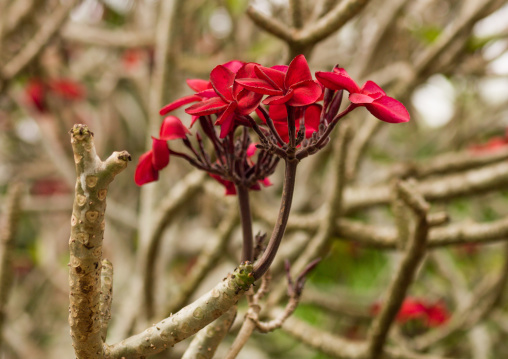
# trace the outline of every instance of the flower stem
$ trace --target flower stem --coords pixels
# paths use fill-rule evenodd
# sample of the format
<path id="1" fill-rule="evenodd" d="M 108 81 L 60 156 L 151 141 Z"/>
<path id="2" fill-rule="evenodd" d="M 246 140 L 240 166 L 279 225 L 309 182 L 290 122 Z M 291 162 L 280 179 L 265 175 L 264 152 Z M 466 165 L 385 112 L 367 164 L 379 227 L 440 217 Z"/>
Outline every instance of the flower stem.
<path id="1" fill-rule="evenodd" d="M 236 186 L 237 193 L 239 205 L 242 230 L 243 242 L 242 255 L 241 262 L 249 261 L 253 261 L 253 240 L 252 221 L 250 205 L 249 198 L 249 191 L 247 187 L 241 184 Z"/>
<path id="2" fill-rule="evenodd" d="M 291 207 L 293 196 L 296 177 L 296 169 L 299 161 L 295 159 L 286 159 L 285 164 L 285 173 L 282 197 L 278 218 L 270 239 L 267 247 L 259 261 L 255 264 L 253 274 L 256 279 L 260 279 L 269 268 L 275 257 L 285 231 Z"/>

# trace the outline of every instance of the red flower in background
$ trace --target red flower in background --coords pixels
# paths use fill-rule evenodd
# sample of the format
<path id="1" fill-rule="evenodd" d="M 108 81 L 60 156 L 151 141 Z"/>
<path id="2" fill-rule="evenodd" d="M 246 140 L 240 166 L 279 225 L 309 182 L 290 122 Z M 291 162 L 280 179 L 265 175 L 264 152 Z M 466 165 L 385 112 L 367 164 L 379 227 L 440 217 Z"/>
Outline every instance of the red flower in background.
<path id="1" fill-rule="evenodd" d="M 170 152 L 167 143 L 168 140 L 181 139 L 185 138 L 190 132 L 182 123 L 180 119 L 174 116 L 169 116 L 164 119 L 160 129 L 160 139 L 152 137 L 152 149 L 141 155 L 135 172 L 135 181 L 138 186 L 158 180 L 159 174 L 158 172 L 167 166 L 170 160 Z"/>
<path id="2" fill-rule="evenodd" d="M 412 320 L 418 320 L 428 327 L 436 327 L 442 325 L 449 319 L 450 315 L 444 303 L 440 301 L 431 304 L 423 300 L 411 297 L 405 299 L 400 308 L 396 318 L 396 322 L 403 324 Z M 381 306 L 379 303 L 375 303 L 371 309 L 372 315 L 376 315 L 381 311 Z"/>
<path id="3" fill-rule="evenodd" d="M 373 115 L 377 118 L 385 122 L 392 123 L 401 123 L 409 121 L 410 116 L 403 104 L 393 98 L 387 96 L 385 92 L 373 81 L 368 81 L 360 88 L 352 78 L 347 73 L 343 68 L 336 68 L 331 72 L 316 72 L 316 78 L 327 88 L 334 90 L 346 90 L 350 93 L 349 100 L 354 104 L 358 106 L 363 106 Z"/>
<path id="4" fill-rule="evenodd" d="M 236 81 L 247 89 L 260 94 L 269 95 L 263 102 L 263 104 L 270 105 L 276 105 L 285 104 L 296 107 L 309 105 L 317 101 L 320 97 L 322 93 L 321 86 L 313 80 L 307 61 L 303 55 L 299 55 L 292 60 L 289 66 L 276 66 L 269 68 L 257 65 L 255 67 L 255 73 L 258 78 L 243 78 L 239 77 Z"/>
<path id="5" fill-rule="evenodd" d="M 84 98 L 85 94 L 84 88 L 79 84 L 74 81 L 69 79 L 62 78 L 60 79 L 54 79 L 47 82 L 48 87 L 52 93 L 63 99 L 76 100 Z"/>
<path id="6" fill-rule="evenodd" d="M 499 136 L 493 137 L 489 139 L 486 143 L 480 144 L 474 144 L 468 148 L 475 154 L 485 154 L 495 152 L 507 148 L 508 144 L 508 127 L 504 136 L 505 137 Z"/>
<path id="7" fill-rule="evenodd" d="M 40 112 L 44 112 L 48 111 L 46 102 L 47 100 L 47 96 L 53 96 L 67 100 L 79 100 L 85 98 L 85 90 L 83 86 L 73 80 L 64 78 L 58 78 L 54 79 L 43 80 L 39 79 L 30 79 L 25 89 L 25 96 L 28 102 Z"/>
<path id="8" fill-rule="evenodd" d="M 34 106 L 39 112 L 45 112 L 47 109 L 45 102 L 46 91 L 44 83 L 38 79 L 30 79 L 25 89 L 25 95 L 27 102 Z"/>

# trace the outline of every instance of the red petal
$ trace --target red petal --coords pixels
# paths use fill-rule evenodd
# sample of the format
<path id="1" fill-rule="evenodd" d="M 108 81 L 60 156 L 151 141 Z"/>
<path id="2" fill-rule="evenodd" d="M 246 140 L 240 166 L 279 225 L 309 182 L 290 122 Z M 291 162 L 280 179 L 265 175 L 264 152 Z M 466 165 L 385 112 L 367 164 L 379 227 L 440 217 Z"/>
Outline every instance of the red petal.
<path id="1" fill-rule="evenodd" d="M 154 169 L 159 171 L 166 167 L 169 163 L 170 152 L 167 144 L 166 140 L 162 140 L 152 137 L 152 150 L 153 154 L 152 159 L 152 164 Z"/>
<path id="2" fill-rule="evenodd" d="M 283 141 L 287 143 L 289 142 L 288 127 L 287 122 L 284 118 L 284 120 L 280 120 L 274 121 L 274 126 L 277 132 Z"/>
<path id="3" fill-rule="evenodd" d="M 214 97 L 207 100 L 205 100 L 186 109 L 185 112 L 192 115 L 204 116 L 219 112 L 225 109 L 228 105 L 228 103 L 225 103 L 222 99 L 218 97 Z"/>
<path id="4" fill-rule="evenodd" d="M 209 173 L 210 176 L 220 183 L 225 186 L 226 190 L 225 195 L 235 195 L 236 193 L 236 189 L 234 183 L 230 181 L 226 180 L 219 176 L 218 175 Z"/>
<path id="5" fill-rule="evenodd" d="M 410 116 L 407 110 L 402 103 L 388 96 L 384 96 L 370 104 L 366 104 L 365 107 L 376 117 L 381 120 L 385 122 L 392 123 L 398 123 L 407 122 L 410 120 Z"/>
<path id="6" fill-rule="evenodd" d="M 213 87 L 219 96 L 221 96 L 225 102 L 233 101 L 232 92 L 235 77 L 235 73 L 229 70 L 225 66 L 217 65 L 212 71 L 210 75 L 210 79 Z"/>
<path id="7" fill-rule="evenodd" d="M 288 69 L 288 66 L 286 65 L 276 65 L 269 68 L 280 71 L 284 73 L 287 73 Z"/>
<path id="8" fill-rule="evenodd" d="M 256 148 L 257 143 L 250 143 L 248 147 L 246 152 L 246 156 L 249 158 L 255 155 L 255 154 L 257 150 L 257 146 Z"/>
<path id="9" fill-rule="evenodd" d="M 316 72 L 316 78 L 327 88 L 334 90 L 340 90 L 344 89 L 351 93 L 359 93 L 360 89 L 356 83 L 352 80 L 344 69 L 339 69 L 338 72 Z"/>
<path id="10" fill-rule="evenodd" d="M 216 97 L 220 97 L 218 95 L 213 88 L 211 88 L 200 92 L 195 95 L 199 96 L 202 99 L 208 99 Z M 211 87 L 211 84 L 210 85 Z"/>
<path id="11" fill-rule="evenodd" d="M 186 82 L 189 87 L 196 92 L 200 92 L 212 88 L 210 81 L 208 81 L 200 79 L 187 79 Z"/>
<path id="12" fill-rule="evenodd" d="M 232 102 L 227 108 L 220 116 L 215 123 L 215 125 L 221 125 L 221 129 L 220 138 L 225 138 L 228 133 L 234 128 L 234 113 L 237 107 L 236 103 Z"/>
<path id="13" fill-rule="evenodd" d="M 192 115 L 191 120 L 190 128 L 192 128 L 194 124 L 199 118 L 199 116 L 193 116 Z"/>
<path id="14" fill-rule="evenodd" d="M 352 103 L 360 105 L 363 105 L 372 103 L 375 99 L 367 95 L 358 93 L 354 93 L 349 95 L 349 99 Z"/>
<path id="15" fill-rule="evenodd" d="M 233 60 L 221 65 L 223 66 L 227 69 L 234 73 L 237 73 L 239 70 L 245 63 L 241 61 L 237 60 Z"/>
<path id="16" fill-rule="evenodd" d="M 233 87 L 233 96 L 235 99 L 243 88 L 240 83 L 237 82 L 236 79 L 242 79 L 257 78 L 256 74 L 255 73 L 255 66 L 259 66 L 259 64 L 253 63 L 246 63 L 240 68 L 236 74 L 235 81 Z"/>
<path id="17" fill-rule="evenodd" d="M 246 78 L 244 79 L 237 79 L 236 82 L 245 88 L 253 92 L 265 95 L 278 95 L 283 94 L 281 90 L 273 87 L 270 83 L 262 79 L 252 78 Z"/>
<path id="18" fill-rule="evenodd" d="M 292 98 L 288 101 L 288 105 L 295 106 L 304 106 L 309 105 L 317 101 L 317 99 L 321 96 L 322 92 L 321 87 L 316 83 L 312 80 L 307 80 L 309 81 L 304 81 L 292 86 L 293 94 Z"/>
<path id="19" fill-rule="evenodd" d="M 259 182 L 265 187 L 268 187 L 273 185 L 273 184 L 267 176 L 266 178 L 265 178 Z"/>
<path id="20" fill-rule="evenodd" d="M 158 172 L 153 166 L 152 160 L 153 154 L 152 149 L 140 156 L 138 164 L 136 168 L 135 175 L 135 183 L 139 186 L 151 182 L 158 180 Z"/>
<path id="21" fill-rule="evenodd" d="M 275 121 L 278 120 L 282 120 L 286 121 L 287 117 L 287 110 L 285 105 L 272 105 L 270 106 L 269 107 L 269 114 L 270 118 Z"/>
<path id="22" fill-rule="evenodd" d="M 310 138 L 315 131 L 316 133 L 319 129 L 320 119 L 322 107 L 319 105 L 310 105 L 305 111 L 304 117 L 306 133 L 306 138 Z"/>
<path id="23" fill-rule="evenodd" d="M 255 69 L 256 74 L 259 78 L 263 79 L 272 85 L 272 87 L 275 87 L 281 90 L 284 88 L 284 83 L 285 73 L 281 71 L 272 68 L 268 68 L 260 66 L 256 66 Z"/>
<path id="24" fill-rule="evenodd" d="M 166 114 L 172 111 L 189 103 L 193 102 L 202 101 L 202 98 L 196 95 L 190 95 L 178 99 L 171 103 L 163 107 L 159 112 L 161 116 Z"/>
<path id="25" fill-rule="evenodd" d="M 293 85 L 303 81 L 307 81 L 312 80 L 312 76 L 307 62 L 304 55 L 297 55 L 291 62 L 287 71 L 284 82 L 286 89 Z"/>
<path id="26" fill-rule="evenodd" d="M 374 99 L 378 99 L 384 96 L 386 96 L 386 94 L 382 88 L 372 81 L 367 81 L 363 86 L 361 90 L 361 93 L 369 96 L 373 98 Z"/>
<path id="27" fill-rule="evenodd" d="M 287 93 L 286 95 L 282 96 L 270 96 L 266 98 L 263 102 L 263 104 L 270 105 L 278 105 L 287 103 L 291 98 L 293 96 L 293 92 L 291 88 Z"/>
<path id="28" fill-rule="evenodd" d="M 190 131 L 186 128 L 178 117 L 174 116 L 169 116 L 164 119 L 161 125 L 160 132 L 160 136 L 161 140 L 165 140 L 165 141 L 177 139 L 181 139 L 185 138 L 187 134 L 190 134 Z"/>
<path id="29" fill-rule="evenodd" d="M 263 95 L 250 91 L 244 89 L 239 93 L 237 97 L 238 111 L 241 115 L 246 115 L 252 113 L 258 106 L 261 100 Z"/>

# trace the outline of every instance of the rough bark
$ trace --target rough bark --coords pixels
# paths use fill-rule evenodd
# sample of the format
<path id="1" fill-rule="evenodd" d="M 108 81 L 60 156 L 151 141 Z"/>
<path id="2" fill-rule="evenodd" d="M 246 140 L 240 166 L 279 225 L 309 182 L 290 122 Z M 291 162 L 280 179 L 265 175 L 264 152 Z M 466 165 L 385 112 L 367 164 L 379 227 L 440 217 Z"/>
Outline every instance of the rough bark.
<path id="1" fill-rule="evenodd" d="M 74 125 L 71 131 L 71 142 L 73 147 L 77 178 L 71 223 L 71 234 L 69 242 L 70 254 L 69 275 L 70 295 L 69 322 L 74 349 L 78 359 L 92 359 L 103 358 L 102 324 L 100 307 L 102 246 L 105 223 L 104 219 L 108 186 L 113 180 L 116 175 L 126 168 L 130 155 L 126 152 L 115 152 L 104 162 L 97 156 L 93 140 L 93 134 L 86 125 Z"/>

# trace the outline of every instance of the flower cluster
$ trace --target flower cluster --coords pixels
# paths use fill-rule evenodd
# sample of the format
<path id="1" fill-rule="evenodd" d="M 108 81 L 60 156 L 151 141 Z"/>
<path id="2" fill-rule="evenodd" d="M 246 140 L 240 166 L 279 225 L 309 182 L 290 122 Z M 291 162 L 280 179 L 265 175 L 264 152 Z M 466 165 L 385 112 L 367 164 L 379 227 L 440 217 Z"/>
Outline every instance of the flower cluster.
<path id="1" fill-rule="evenodd" d="M 446 306 L 442 301 L 432 302 L 434 303 L 417 298 L 409 297 L 404 300 L 397 315 L 396 320 L 399 324 L 404 324 L 411 321 L 417 321 L 421 323 L 426 327 L 436 327 L 442 325 L 449 319 L 450 315 Z M 371 310 L 373 315 L 377 315 L 380 311 L 381 307 L 379 303 L 373 305 Z"/>
<path id="2" fill-rule="evenodd" d="M 191 79 L 186 82 L 195 93 L 181 98 L 163 107 L 159 114 L 165 115 L 185 105 L 191 105 L 184 110 L 191 116 L 190 128 L 198 121 L 202 130 L 197 132 L 195 142 L 189 139 L 190 132 L 179 119 L 173 116 L 166 117 L 162 124 L 160 138 L 154 138 L 152 149 L 141 156 L 135 175 L 136 184 L 141 185 L 158 180 L 158 172 L 168 164 L 170 154 L 183 158 L 196 167 L 207 172 L 226 187 L 226 194 L 236 194 L 235 187 L 240 186 L 255 190 L 260 188 L 259 184 L 269 185 L 267 177 L 273 173 L 279 160 L 299 160 L 320 150 L 329 142 L 329 135 L 339 120 L 357 107 L 363 106 L 380 120 L 391 123 L 409 122 L 409 114 L 401 103 L 390 97 L 374 82 L 368 81 L 360 88 L 342 68 L 335 67 L 332 72 L 317 72 L 314 80 L 304 55 L 298 55 L 288 66 L 282 65 L 266 67 L 256 63 L 247 63 L 232 61 L 216 67 L 211 71 L 209 80 Z M 181 139 L 191 154 L 178 152 L 167 147 L 167 140 Z M 348 91 L 350 103 L 340 112 L 344 90 Z M 215 153 L 211 157 L 203 143 L 203 137 L 207 137 Z M 259 139 L 259 144 L 253 144 L 249 129 L 253 129 Z M 260 150 L 255 161 L 253 157 L 256 148 Z M 255 121 L 254 114 L 260 119 Z"/>

